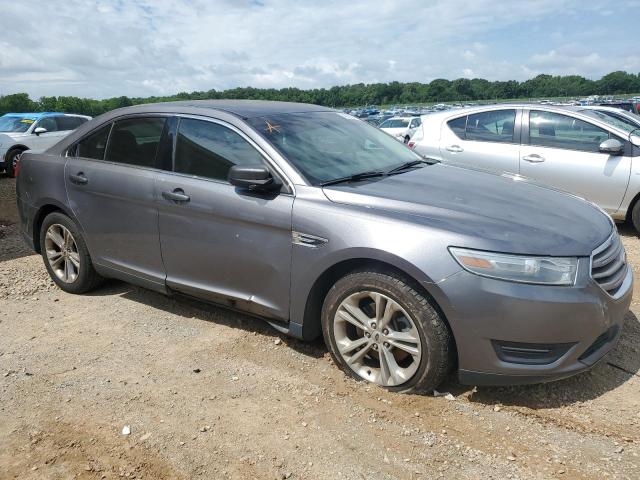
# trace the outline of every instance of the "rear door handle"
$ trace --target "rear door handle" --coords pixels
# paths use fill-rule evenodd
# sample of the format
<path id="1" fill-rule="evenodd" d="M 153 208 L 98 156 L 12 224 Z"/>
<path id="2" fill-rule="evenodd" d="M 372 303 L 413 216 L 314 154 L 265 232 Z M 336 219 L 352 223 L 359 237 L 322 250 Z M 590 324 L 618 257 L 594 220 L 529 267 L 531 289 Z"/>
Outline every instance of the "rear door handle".
<path id="1" fill-rule="evenodd" d="M 183 189 L 177 188 L 170 192 L 168 191 L 163 191 L 162 196 L 166 199 L 178 203 L 185 203 L 190 201 L 190 197 L 184 193 Z"/>
<path id="2" fill-rule="evenodd" d="M 83 172 L 79 172 L 78 174 L 74 175 L 69 175 L 69 179 L 72 183 L 81 185 L 89 183 L 88 182 L 88 178 L 85 177 Z"/>
<path id="3" fill-rule="evenodd" d="M 457 145 L 450 145 L 446 147 L 445 147 L 447 151 L 455 153 L 460 153 L 464 151 L 465 150 L 461 147 Z"/>
<path id="4" fill-rule="evenodd" d="M 531 163 L 540 163 L 545 161 L 545 158 L 537 154 L 530 154 L 532 155 L 527 155 L 522 157 L 523 160 L 528 162 Z"/>

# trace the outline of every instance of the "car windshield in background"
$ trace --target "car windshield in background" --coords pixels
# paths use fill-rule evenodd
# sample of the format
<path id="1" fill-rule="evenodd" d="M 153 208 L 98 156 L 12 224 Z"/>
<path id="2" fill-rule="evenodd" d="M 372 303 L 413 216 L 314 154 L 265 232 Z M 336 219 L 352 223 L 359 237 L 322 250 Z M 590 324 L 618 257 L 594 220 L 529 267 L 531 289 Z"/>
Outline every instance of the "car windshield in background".
<path id="1" fill-rule="evenodd" d="M 0 117 L 0 132 L 9 133 L 25 133 L 34 122 L 34 120 L 27 118 L 10 116 L 12 117 Z"/>
<path id="2" fill-rule="evenodd" d="M 404 128 L 408 127 L 409 123 L 409 119 L 394 119 L 392 120 L 388 120 L 384 122 L 380 125 L 380 128 Z"/>
<path id="3" fill-rule="evenodd" d="M 310 183 L 314 185 L 341 178 L 372 171 L 386 171 L 405 163 L 420 159 L 420 157 L 387 134 L 352 116 L 336 112 L 319 112 L 315 113 L 285 114 L 252 118 L 247 121 L 295 166 Z"/>
<path id="4" fill-rule="evenodd" d="M 591 117 L 607 123 L 613 126 L 623 130 L 628 133 L 638 129 L 638 125 L 631 120 L 624 119 L 624 117 L 619 117 L 604 111 L 586 109 L 579 112 Z"/>

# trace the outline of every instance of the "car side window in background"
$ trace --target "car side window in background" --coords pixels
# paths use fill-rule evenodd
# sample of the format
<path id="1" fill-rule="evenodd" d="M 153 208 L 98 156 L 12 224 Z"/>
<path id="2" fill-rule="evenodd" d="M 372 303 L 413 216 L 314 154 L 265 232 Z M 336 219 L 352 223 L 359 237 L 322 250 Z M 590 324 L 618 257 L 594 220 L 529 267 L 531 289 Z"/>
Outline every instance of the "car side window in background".
<path id="1" fill-rule="evenodd" d="M 216 123 L 192 119 L 184 118 L 179 121 L 175 158 L 175 171 L 181 173 L 226 181 L 231 167 L 235 165 L 259 165 L 264 163 L 261 154 L 243 138 L 238 134 L 230 129 Z"/>
<path id="2" fill-rule="evenodd" d="M 115 122 L 109 140 L 106 156 L 106 160 L 119 163 L 147 167 L 156 167 L 156 155 L 165 123 L 165 118 L 154 117 L 150 118 L 133 118 Z"/>
<path id="3" fill-rule="evenodd" d="M 109 134 L 111 127 L 111 122 L 81 140 L 77 143 L 75 155 L 78 157 L 101 160 L 104 159 Z"/>
<path id="4" fill-rule="evenodd" d="M 39 121 L 35 127 L 36 128 L 44 128 L 49 132 L 54 132 L 58 131 L 58 128 L 57 123 L 55 117 L 44 117 Z"/>
<path id="5" fill-rule="evenodd" d="M 446 123 L 452 131 L 461 139 L 465 139 L 465 130 L 467 117 L 463 116 L 455 119 L 450 120 Z"/>
<path id="6" fill-rule="evenodd" d="M 551 112 L 531 110 L 529 116 L 529 128 L 530 144 L 540 146 L 594 152 L 599 152 L 599 144 L 610 137 L 608 132 L 590 123 L 568 116 Z"/>
<path id="7" fill-rule="evenodd" d="M 63 116 L 55 117 L 57 125 L 57 131 L 66 131 L 73 130 L 88 120 L 81 117 Z"/>
<path id="8" fill-rule="evenodd" d="M 469 115 L 466 124 L 466 140 L 493 142 L 500 142 L 513 143 L 514 139 L 514 130 L 516 110 L 499 110 L 483 112 Z"/>

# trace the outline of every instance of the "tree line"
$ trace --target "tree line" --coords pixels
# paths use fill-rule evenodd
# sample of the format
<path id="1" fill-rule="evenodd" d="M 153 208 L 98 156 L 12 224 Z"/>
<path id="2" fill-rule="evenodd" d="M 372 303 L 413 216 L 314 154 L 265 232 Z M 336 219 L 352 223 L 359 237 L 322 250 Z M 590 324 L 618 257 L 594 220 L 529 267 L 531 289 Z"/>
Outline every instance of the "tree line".
<path id="1" fill-rule="evenodd" d="M 25 92 L 0 96 L 0 114 L 12 112 L 57 111 L 95 116 L 117 108 L 138 104 L 182 100 L 217 99 L 251 99 L 301 102 L 336 107 L 443 102 L 460 101 L 478 101 L 554 97 L 580 97 L 590 95 L 613 95 L 640 92 L 640 75 L 617 70 L 597 80 L 588 79 L 579 75 L 555 76 L 542 74 L 525 81 L 490 81 L 478 78 L 470 79 L 462 78 L 454 80 L 437 79 L 427 83 L 412 82 L 408 83 L 398 82 L 348 85 L 306 90 L 296 88 L 262 89 L 249 87 L 235 88 L 222 91 L 211 90 L 179 93 L 171 96 L 133 97 L 124 96 L 99 100 L 70 96 L 46 96 L 34 101 Z"/>

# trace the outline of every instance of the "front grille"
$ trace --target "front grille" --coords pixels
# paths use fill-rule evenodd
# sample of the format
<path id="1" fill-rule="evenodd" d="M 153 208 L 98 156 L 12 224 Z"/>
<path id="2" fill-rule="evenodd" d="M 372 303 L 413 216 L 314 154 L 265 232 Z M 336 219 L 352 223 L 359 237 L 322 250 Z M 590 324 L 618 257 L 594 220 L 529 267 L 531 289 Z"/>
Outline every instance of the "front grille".
<path id="1" fill-rule="evenodd" d="M 617 231 L 615 231 L 603 244 L 594 251 L 591 257 L 591 276 L 601 287 L 611 295 L 615 295 L 625 279 L 627 268 L 625 251 Z"/>

